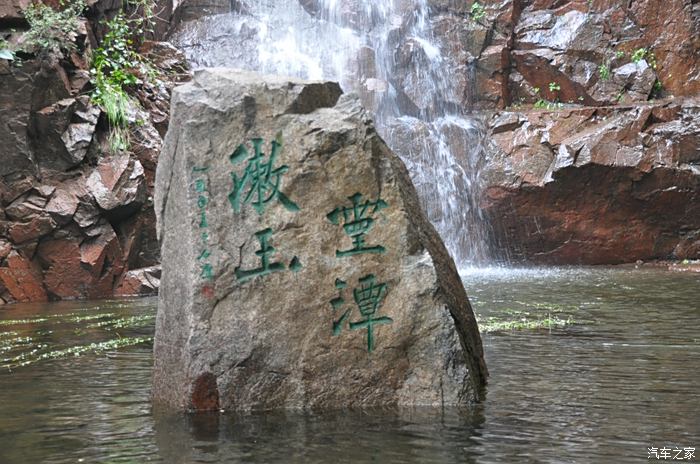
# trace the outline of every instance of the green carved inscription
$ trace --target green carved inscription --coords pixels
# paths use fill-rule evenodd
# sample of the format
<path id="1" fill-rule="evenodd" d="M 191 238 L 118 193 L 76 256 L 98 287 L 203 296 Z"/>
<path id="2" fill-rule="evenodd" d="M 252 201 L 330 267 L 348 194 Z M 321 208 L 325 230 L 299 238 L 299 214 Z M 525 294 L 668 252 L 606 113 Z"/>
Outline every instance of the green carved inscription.
<path id="1" fill-rule="evenodd" d="M 387 289 L 386 283 L 377 283 L 376 278 L 373 274 L 369 274 L 359 279 L 359 286 L 353 289 L 353 299 L 363 319 L 354 322 L 350 321 L 348 325 L 349 330 L 353 331 L 363 329 L 367 329 L 367 346 L 368 352 L 374 351 L 374 325 L 380 325 L 389 324 L 393 322 L 392 318 L 385 316 L 375 316 L 380 307 L 386 295 Z M 342 291 L 347 287 L 347 283 L 339 279 L 336 279 L 335 285 L 339 292 L 339 296 L 331 300 L 330 303 L 334 311 L 340 309 L 345 305 L 345 301 L 342 295 Z M 353 309 L 347 309 L 338 320 L 334 321 L 332 329 L 334 337 L 339 335 L 342 331 L 351 315 Z"/>
<path id="2" fill-rule="evenodd" d="M 257 212 L 262 215 L 266 206 L 272 201 L 277 200 L 289 211 L 294 212 L 299 211 L 299 207 L 283 193 L 280 190 L 281 179 L 283 174 L 287 172 L 289 168 L 285 165 L 275 168 L 274 164 L 279 156 L 282 145 L 274 139 L 271 143 L 271 153 L 267 160 L 262 148 L 263 139 L 259 138 L 251 139 L 254 149 L 254 154 L 250 157 L 247 147 L 243 144 L 239 145 L 230 157 L 231 164 L 236 165 L 247 160 L 246 168 L 241 176 L 236 173 L 231 173 L 233 188 L 228 197 L 234 212 L 239 213 L 244 204 L 250 203 Z"/>
<path id="3" fill-rule="evenodd" d="M 239 282 L 244 283 L 258 276 L 263 276 L 288 269 L 283 262 L 271 262 L 271 257 L 277 249 L 271 245 L 272 229 L 268 228 L 255 233 L 255 236 L 259 242 L 260 248 L 255 253 L 260 259 L 260 267 L 248 270 L 243 270 L 240 266 L 235 269 L 234 273 Z M 303 267 L 298 257 L 294 256 L 287 267 L 292 271 L 297 273 Z"/>
<path id="4" fill-rule="evenodd" d="M 208 224 L 206 210 L 209 203 L 209 193 L 207 189 L 207 181 L 201 177 L 196 177 L 194 184 L 194 189 L 197 195 L 197 206 L 199 210 L 199 228 L 203 230 L 200 235 L 202 250 L 197 258 L 200 268 L 200 278 L 207 280 L 213 280 L 214 273 L 212 265 L 207 261 L 211 254 L 208 248 L 209 235 L 206 230 L 209 226 Z M 193 167 L 192 172 L 194 175 L 201 176 L 208 172 L 209 167 Z"/>
<path id="5" fill-rule="evenodd" d="M 364 253 L 385 253 L 385 249 L 382 245 L 367 246 L 365 243 L 366 235 L 373 227 L 375 222 L 374 215 L 383 209 L 388 207 L 387 203 L 379 197 L 373 201 L 367 200 L 363 201 L 363 194 L 357 193 L 348 198 L 352 202 L 352 207 L 340 206 L 327 214 L 327 219 L 334 224 L 339 226 L 342 220 L 344 232 L 352 239 L 353 248 L 345 250 L 336 250 L 336 257 L 344 257 Z"/>

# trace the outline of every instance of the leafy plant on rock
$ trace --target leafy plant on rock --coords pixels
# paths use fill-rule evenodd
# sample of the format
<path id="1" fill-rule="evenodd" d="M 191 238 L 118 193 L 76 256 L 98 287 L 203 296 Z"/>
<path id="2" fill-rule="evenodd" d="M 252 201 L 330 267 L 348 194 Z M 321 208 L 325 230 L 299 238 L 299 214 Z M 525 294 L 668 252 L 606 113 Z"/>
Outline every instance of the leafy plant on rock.
<path id="1" fill-rule="evenodd" d="M 634 51 L 631 56 L 631 61 L 637 64 L 643 60 L 645 60 L 653 70 L 657 70 L 657 64 L 655 54 L 647 48 L 639 48 Z"/>
<path id="2" fill-rule="evenodd" d="M 601 80 L 609 80 L 610 76 L 610 71 L 609 66 L 605 63 L 604 63 L 600 65 L 598 69 Z"/>
<path id="3" fill-rule="evenodd" d="M 475 1 L 471 6 L 470 11 L 470 15 L 471 19 L 477 22 L 478 22 L 486 16 L 486 13 L 484 7 L 480 3 Z"/>
<path id="4" fill-rule="evenodd" d="M 52 54 L 69 53 L 76 49 L 75 39 L 77 38 L 81 22 L 80 16 L 86 7 L 85 0 L 59 1 L 59 9 L 55 9 L 48 5 L 41 3 L 33 3 L 28 6 L 24 13 L 30 27 L 26 34 L 24 39 L 29 51 Z"/>
<path id="5" fill-rule="evenodd" d="M 143 57 L 136 52 L 132 36 L 142 32 L 142 18 L 130 19 L 121 11 L 111 20 L 105 23 L 108 30 L 99 48 L 95 50 L 92 56 L 91 73 L 91 78 L 94 88 L 91 99 L 104 110 L 111 127 L 109 143 L 111 151 L 119 151 L 126 150 L 129 144 L 127 127 L 129 123 L 128 116 L 131 100 L 126 91 L 128 87 L 141 83 L 139 76 L 143 74 L 148 65 Z"/>
<path id="6" fill-rule="evenodd" d="M 551 110 L 558 109 L 563 107 L 562 103 L 558 101 L 553 102 L 541 97 L 539 87 L 535 87 L 533 90 L 538 97 L 538 99 L 533 106 L 534 108 L 539 109 L 544 109 Z M 549 86 L 550 92 L 559 91 L 560 89 L 559 84 L 550 81 Z"/>

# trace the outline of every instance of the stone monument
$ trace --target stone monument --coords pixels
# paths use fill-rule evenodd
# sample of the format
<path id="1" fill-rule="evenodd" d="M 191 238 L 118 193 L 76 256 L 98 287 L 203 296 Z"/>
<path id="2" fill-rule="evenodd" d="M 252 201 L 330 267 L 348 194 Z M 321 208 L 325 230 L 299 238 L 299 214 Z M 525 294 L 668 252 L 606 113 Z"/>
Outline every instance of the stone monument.
<path id="1" fill-rule="evenodd" d="M 465 406 L 481 398 L 487 374 L 477 325 L 460 277 L 439 236 L 424 215 L 406 169 L 401 160 L 382 141 L 356 97 L 344 96 L 337 83 L 304 81 L 226 69 L 210 69 L 197 71 L 193 81 L 173 91 L 171 121 L 157 170 L 156 203 L 163 270 L 156 329 L 153 398 L 156 405 L 183 410 L 335 409 L 352 407 Z"/>

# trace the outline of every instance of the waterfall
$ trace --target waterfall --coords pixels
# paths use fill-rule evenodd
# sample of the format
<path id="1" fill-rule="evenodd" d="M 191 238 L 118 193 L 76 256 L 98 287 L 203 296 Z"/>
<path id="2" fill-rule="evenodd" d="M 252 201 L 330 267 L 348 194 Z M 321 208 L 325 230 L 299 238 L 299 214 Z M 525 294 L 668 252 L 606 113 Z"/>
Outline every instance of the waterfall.
<path id="1" fill-rule="evenodd" d="M 475 98 L 473 62 L 460 62 L 436 36 L 428 0 L 253 0 L 239 4 L 235 13 L 211 16 L 183 24 L 172 39 L 186 54 L 195 67 L 226 66 L 311 79 L 338 80 L 345 91 L 358 92 L 366 108 L 373 113 L 378 132 L 407 165 L 429 218 L 442 236 L 458 267 L 479 266 L 489 262 L 488 243 L 485 222 L 479 207 L 481 165 L 485 158 L 485 130 L 481 120 L 468 114 Z"/>

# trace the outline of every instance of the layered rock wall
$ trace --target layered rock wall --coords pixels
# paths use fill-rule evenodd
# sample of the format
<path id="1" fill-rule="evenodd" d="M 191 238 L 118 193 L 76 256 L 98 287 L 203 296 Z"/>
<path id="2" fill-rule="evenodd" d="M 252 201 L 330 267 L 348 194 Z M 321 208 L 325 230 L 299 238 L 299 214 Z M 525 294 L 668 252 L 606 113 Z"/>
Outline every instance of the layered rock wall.
<path id="1" fill-rule="evenodd" d="M 97 46 L 96 37 L 102 33 L 99 19 L 115 12 L 120 7 L 107 2 L 93 3 L 75 38 L 75 51 L 71 53 L 30 53 L 18 51 L 14 60 L 0 59 L 0 252 L 0 303 L 72 298 L 94 298 L 118 295 L 152 293 L 157 289 L 159 254 L 152 201 L 156 162 L 167 123 L 169 90 L 175 82 L 188 77 L 184 60 L 177 50 L 165 43 L 145 42 L 141 50 L 161 76 L 159 81 L 145 83 L 133 89 L 129 115 L 130 149 L 119 153 L 111 153 L 107 146 L 109 128 L 105 115 L 90 99 L 91 89 L 88 56 Z M 21 51 L 24 32 L 28 26 L 22 14 L 28 3 L 4 1 L 0 2 L 0 37 Z"/>
<path id="2" fill-rule="evenodd" d="M 466 18 L 467 29 L 482 32 L 481 52 L 476 55 L 478 107 L 501 109 L 488 119 L 492 142 L 485 167 L 482 206 L 490 221 L 494 250 L 505 261 L 563 264 L 607 264 L 659 259 L 700 259 L 700 222 L 697 205 L 700 182 L 700 115 L 697 98 L 700 94 L 700 3 L 688 0 L 618 2 L 605 0 L 537 0 L 491 1 L 483 1 L 484 16 L 478 20 Z M 469 16 L 474 2 L 462 6 L 442 5 Z"/>

